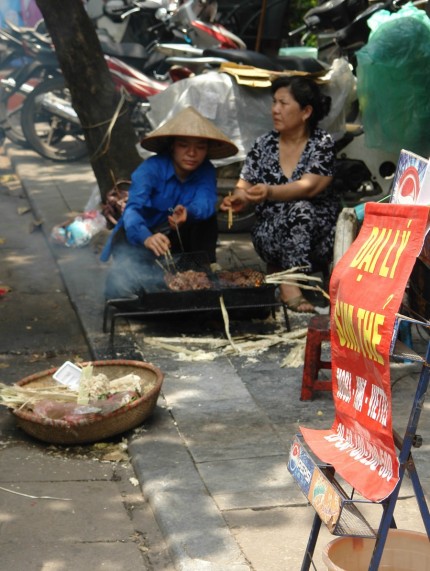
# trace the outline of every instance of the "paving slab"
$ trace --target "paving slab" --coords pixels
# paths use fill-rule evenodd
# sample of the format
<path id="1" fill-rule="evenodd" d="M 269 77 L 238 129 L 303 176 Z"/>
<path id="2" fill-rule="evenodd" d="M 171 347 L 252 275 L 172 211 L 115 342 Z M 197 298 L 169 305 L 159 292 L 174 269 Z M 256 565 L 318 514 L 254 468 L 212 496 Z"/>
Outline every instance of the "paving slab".
<path id="1" fill-rule="evenodd" d="M 258 510 L 252 509 L 232 510 L 225 513 L 225 517 L 235 537 L 248 560 L 252 561 L 253 571 L 273 571 L 300 570 L 314 514 L 313 509 L 307 506 L 298 506 L 278 507 L 271 509 Z M 311 569 L 321 571 L 326 570 L 327 566 L 322 561 L 321 552 L 324 546 L 335 538 L 322 525 L 313 560 L 314 565 Z"/>
<path id="2" fill-rule="evenodd" d="M 193 407 L 177 405 L 172 409 L 175 418 L 181 428 L 181 432 L 192 455 L 197 463 L 228 459 L 271 456 L 279 454 L 283 451 L 266 415 L 257 406 L 248 394 L 248 398 L 229 400 L 212 400 L 202 405 Z"/>
<path id="3" fill-rule="evenodd" d="M 218 358 L 214 361 L 209 363 L 202 361 L 197 368 L 195 363 L 185 362 L 176 362 L 174 366 L 170 365 L 171 370 L 164 368 L 166 375 L 164 386 L 164 391 L 172 406 L 181 404 L 191 406 L 195 403 L 195 407 L 204 406 L 214 401 L 249 398 L 249 393 L 242 382 L 237 382 L 238 377 L 236 371 L 232 369 L 230 360 L 223 358 Z M 199 345 L 193 345 L 188 340 L 184 342 L 189 350 L 199 349 Z"/>
<path id="4" fill-rule="evenodd" d="M 19 545 L 11 543 L 5 544 L 0 543 L 2 551 L 2 569 L 11 570 L 25 569 L 29 571 L 64 571 L 86 569 L 90 569 L 94 571 L 135 571 L 145 565 L 143 555 L 138 545 L 139 536 L 136 537 L 136 543 L 131 540 L 107 541 L 60 542 L 50 541 L 44 542 L 43 546 L 32 538 L 30 533 L 25 545 L 25 549 L 20 549 Z M 142 543 L 141 548 L 143 552 L 147 548 Z M 85 563 L 85 567 L 80 567 L 79 562 Z"/>
<path id="5" fill-rule="evenodd" d="M 133 534 L 133 530 L 116 489 L 116 483 L 105 480 L 67 481 L 54 480 L 45 482 L 36 481 L 15 483 L 11 482 L 7 486 L 11 493 L 2 493 L 2 504 L 4 512 L 14 514 L 3 524 L 1 542 L 21 541 L 20 527 L 25 523 L 31 531 L 32 539 L 41 543 L 55 541 L 80 541 L 83 537 L 88 542 L 109 541 L 125 541 Z"/>
<path id="6" fill-rule="evenodd" d="M 221 462 L 214 462 L 199 464 L 199 470 L 217 504 L 222 511 L 243 508 L 258 509 L 293 503 L 301 500 L 297 488 L 286 470 L 288 454 L 280 456 L 257 457 L 238 460 L 228 460 Z"/>
<path id="7" fill-rule="evenodd" d="M 22 484 L 26 482 L 64 482 L 88 480 L 95 480 L 108 481 L 112 480 L 114 472 L 113 466 L 110 462 L 102 463 L 95 460 L 90 461 L 58 454 L 58 447 L 46 445 L 41 443 L 30 446 L 23 446 L 18 443 L 11 447 L 7 447 L 0 452 L 2 465 L 0 480 L 3 484 L 18 482 Z"/>

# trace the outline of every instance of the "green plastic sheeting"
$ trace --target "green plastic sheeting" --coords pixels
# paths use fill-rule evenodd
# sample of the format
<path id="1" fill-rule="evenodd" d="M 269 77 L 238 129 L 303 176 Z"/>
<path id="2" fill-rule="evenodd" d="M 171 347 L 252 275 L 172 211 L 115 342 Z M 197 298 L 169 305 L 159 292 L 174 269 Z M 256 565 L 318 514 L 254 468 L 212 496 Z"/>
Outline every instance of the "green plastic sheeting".
<path id="1" fill-rule="evenodd" d="M 430 20 L 426 13 L 409 4 L 394 14 L 383 10 L 370 17 L 369 24 L 371 31 L 368 43 L 357 54 L 357 90 L 364 126 L 366 146 L 396 153 L 403 148 L 426 157 L 430 156 Z"/>

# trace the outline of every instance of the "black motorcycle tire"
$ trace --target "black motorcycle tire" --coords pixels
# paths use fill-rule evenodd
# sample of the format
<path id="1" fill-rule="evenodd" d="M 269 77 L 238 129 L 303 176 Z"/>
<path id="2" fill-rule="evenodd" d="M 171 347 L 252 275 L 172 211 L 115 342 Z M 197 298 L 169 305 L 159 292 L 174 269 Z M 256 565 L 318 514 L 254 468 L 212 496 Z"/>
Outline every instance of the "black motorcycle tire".
<path id="1" fill-rule="evenodd" d="M 14 105 L 10 102 L 11 97 L 3 88 L 0 92 L 0 126 L 3 130 L 5 135 L 12 143 L 27 150 L 30 146 L 26 138 L 23 133 L 21 126 L 21 111 L 23 102 L 18 102 L 18 104 Z"/>
<path id="2" fill-rule="evenodd" d="M 63 77 L 57 77 L 42 82 L 27 96 L 21 111 L 21 125 L 23 133 L 32 149 L 45 158 L 58 162 L 72 162 L 80 160 L 89 155 L 82 127 L 77 123 L 64 118 L 43 107 L 43 96 L 52 94 L 70 103 L 70 94 Z"/>

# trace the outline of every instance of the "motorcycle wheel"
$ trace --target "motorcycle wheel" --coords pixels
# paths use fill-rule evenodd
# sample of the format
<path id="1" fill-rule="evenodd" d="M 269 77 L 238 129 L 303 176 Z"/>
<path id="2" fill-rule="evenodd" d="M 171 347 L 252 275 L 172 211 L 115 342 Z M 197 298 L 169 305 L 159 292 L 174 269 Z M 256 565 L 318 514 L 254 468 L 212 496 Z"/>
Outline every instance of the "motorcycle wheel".
<path id="1" fill-rule="evenodd" d="M 26 149 L 30 147 L 23 133 L 21 126 L 21 111 L 25 98 L 19 94 L 15 94 L 12 96 L 4 89 L 0 89 L 0 126 L 4 131 L 5 136 L 13 143 Z"/>
<path id="2" fill-rule="evenodd" d="M 87 156 L 87 147 L 83 131 L 78 119 L 72 120 L 65 118 L 61 113 L 61 107 L 56 111 L 55 101 L 66 103 L 67 107 L 71 107 L 71 97 L 62 77 L 45 80 L 41 83 L 27 96 L 21 111 L 21 124 L 22 130 L 30 146 L 39 154 L 48 159 L 59 162 L 71 162 L 79 160 Z M 53 100 L 53 104 L 47 107 L 48 96 Z"/>

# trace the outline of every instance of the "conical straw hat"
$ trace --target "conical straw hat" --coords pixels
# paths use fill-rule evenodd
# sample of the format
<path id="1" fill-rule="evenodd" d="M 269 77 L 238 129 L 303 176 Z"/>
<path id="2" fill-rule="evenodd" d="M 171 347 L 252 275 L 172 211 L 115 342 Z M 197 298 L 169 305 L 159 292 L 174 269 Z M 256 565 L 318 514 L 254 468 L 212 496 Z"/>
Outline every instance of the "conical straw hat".
<path id="1" fill-rule="evenodd" d="M 188 137 L 203 138 L 209 140 L 208 159 L 222 159 L 236 154 L 239 150 L 234 143 L 226 136 L 210 121 L 204 117 L 192 107 L 186 107 L 165 123 L 147 135 L 141 142 L 142 147 L 152 152 L 158 153 L 166 150 L 174 137 Z"/>

